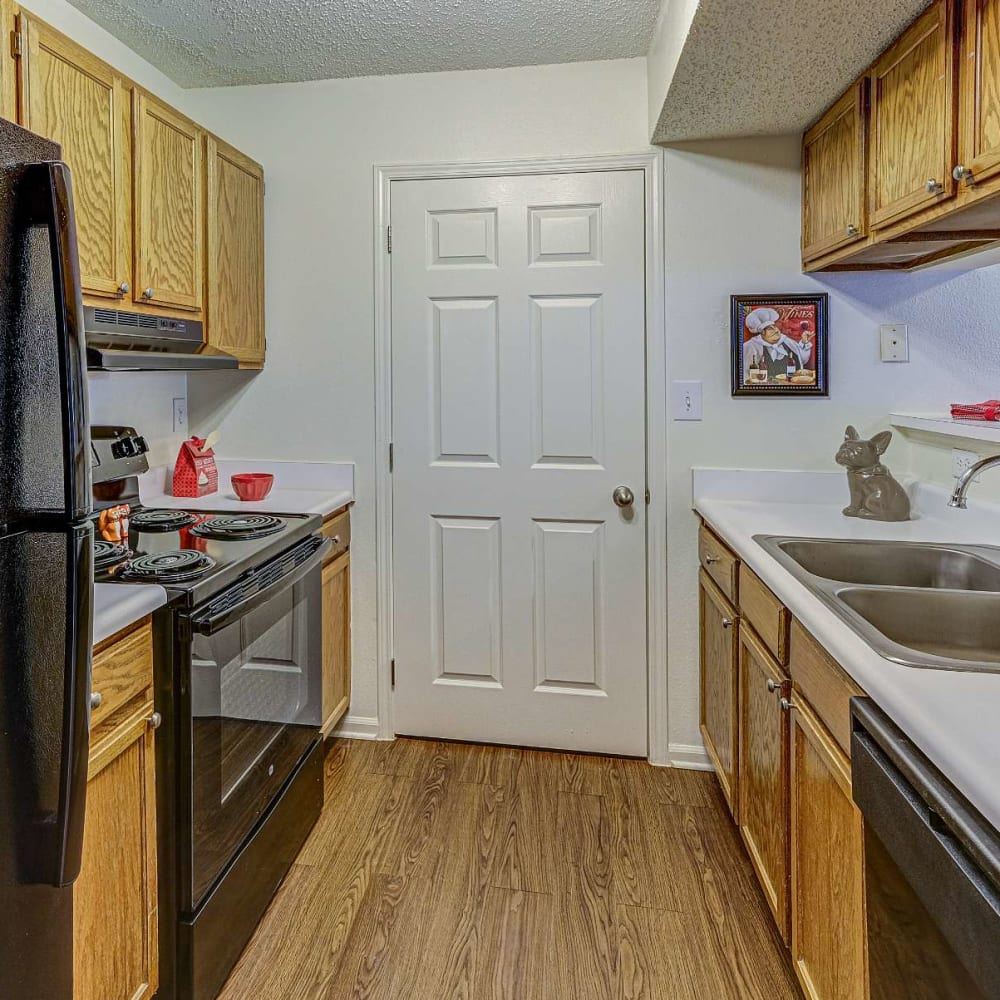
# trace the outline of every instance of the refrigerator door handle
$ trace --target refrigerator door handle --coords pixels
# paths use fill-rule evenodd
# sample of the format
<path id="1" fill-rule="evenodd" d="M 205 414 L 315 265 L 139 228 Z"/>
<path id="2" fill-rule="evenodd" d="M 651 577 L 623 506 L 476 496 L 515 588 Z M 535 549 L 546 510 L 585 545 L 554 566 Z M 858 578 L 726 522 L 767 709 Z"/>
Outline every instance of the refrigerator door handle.
<path id="1" fill-rule="evenodd" d="M 65 163 L 54 161 L 26 165 L 24 177 L 33 195 L 31 202 L 33 225 L 46 226 L 49 231 L 56 316 L 62 404 L 62 428 L 66 518 L 73 521 L 87 516 L 92 508 L 91 466 L 86 368 L 86 354 L 81 285 L 70 169 Z"/>

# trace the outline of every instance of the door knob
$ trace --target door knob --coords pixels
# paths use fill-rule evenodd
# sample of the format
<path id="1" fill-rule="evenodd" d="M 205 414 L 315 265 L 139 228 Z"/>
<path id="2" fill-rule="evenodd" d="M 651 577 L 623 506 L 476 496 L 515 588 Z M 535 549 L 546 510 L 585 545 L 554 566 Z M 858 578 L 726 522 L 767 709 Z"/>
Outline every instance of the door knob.
<path id="1" fill-rule="evenodd" d="M 613 492 L 612 497 L 615 504 L 620 508 L 627 508 L 632 506 L 635 498 L 632 490 L 627 486 L 622 485 L 617 487 Z"/>

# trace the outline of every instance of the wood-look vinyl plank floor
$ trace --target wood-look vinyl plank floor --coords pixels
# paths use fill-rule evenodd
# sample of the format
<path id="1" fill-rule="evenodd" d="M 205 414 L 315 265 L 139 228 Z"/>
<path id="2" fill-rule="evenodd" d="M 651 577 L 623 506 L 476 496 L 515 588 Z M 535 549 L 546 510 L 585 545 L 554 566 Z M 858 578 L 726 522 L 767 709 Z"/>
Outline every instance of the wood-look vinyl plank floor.
<path id="1" fill-rule="evenodd" d="M 323 814 L 218 1000 L 801 1000 L 793 970 L 712 775 L 655 768 L 634 760 L 401 739 L 391 743 L 340 740 L 331 747 L 325 765 L 326 799 Z"/>

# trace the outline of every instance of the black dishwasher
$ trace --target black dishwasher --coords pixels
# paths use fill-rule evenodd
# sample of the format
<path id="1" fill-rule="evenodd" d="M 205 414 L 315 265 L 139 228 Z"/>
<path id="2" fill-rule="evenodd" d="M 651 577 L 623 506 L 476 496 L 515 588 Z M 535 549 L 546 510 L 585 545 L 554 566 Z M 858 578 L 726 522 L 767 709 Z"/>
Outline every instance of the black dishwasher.
<path id="1" fill-rule="evenodd" d="M 1000 834 L 969 804 L 899 729 L 868 699 L 853 699 L 852 749 L 853 797 L 864 816 L 870 1000 L 1000 1000 Z"/>

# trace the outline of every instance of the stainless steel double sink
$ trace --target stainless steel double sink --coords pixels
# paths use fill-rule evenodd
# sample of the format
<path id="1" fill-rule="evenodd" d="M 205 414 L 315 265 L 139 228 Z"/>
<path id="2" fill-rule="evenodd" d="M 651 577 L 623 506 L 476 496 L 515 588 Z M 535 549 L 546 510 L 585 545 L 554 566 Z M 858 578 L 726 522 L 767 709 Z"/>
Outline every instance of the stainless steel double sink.
<path id="1" fill-rule="evenodd" d="M 906 666 L 954 670 L 1000 672 L 1000 548 L 975 545 L 803 538 L 756 534 L 755 540 L 882 656 Z"/>

